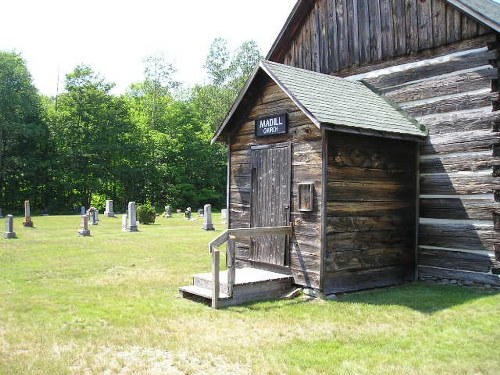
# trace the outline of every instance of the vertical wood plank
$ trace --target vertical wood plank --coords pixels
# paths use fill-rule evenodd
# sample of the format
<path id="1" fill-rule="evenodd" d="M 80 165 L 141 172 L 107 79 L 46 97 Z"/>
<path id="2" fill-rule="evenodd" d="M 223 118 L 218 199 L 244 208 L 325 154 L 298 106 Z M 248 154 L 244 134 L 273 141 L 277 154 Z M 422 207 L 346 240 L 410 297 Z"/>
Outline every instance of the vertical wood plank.
<path id="1" fill-rule="evenodd" d="M 358 11 L 358 0 L 346 0 L 347 7 L 348 27 L 348 39 L 350 48 L 349 48 L 351 56 L 351 64 L 359 64 L 360 62 L 359 34 Z"/>
<path id="2" fill-rule="evenodd" d="M 346 5 L 347 0 L 336 0 L 336 15 L 338 26 L 338 34 L 339 56 L 339 63 L 341 69 L 346 67 L 350 65 L 350 56 L 351 54 L 349 49 L 348 32 L 347 14 Z"/>
<path id="3" fill-rule="evenodd" d="M 394 21 L 394 46 L 395 54 L 398 56 L 404 55 L 406 52 L 406 33 L 407 35 L 406 26 L 406 18 L 403 0 L 392 0 L 392 5 Z"/>
<path id="4" fill-rule="evenodd" d="M 328 65 L 330 52 L 328 46 L 328 41 L 329 37 L 328 32 L 328 5 L 327 7 L 328 0 L 319 0 L 320 7 L 319 16 L 319 20 L 321 31 L 320 55 L 321 61 L 320 72 L 324 73 L 328 73 L 329 69 Z"/>
<path id="5" fill-rule="evenodd" d="M 404 5 L 406 29 L 406 52 L 407 54 L 418 51 L 419 45 L 418 19 L 417 12 L 417 0 L 404 0 Z"/>
<path id="6" fill-rule="evenodd" d="M 391 0 L 380 0 L 381 23 L 382 43 L 382 52 L 383 58 L 390 57 L 394 56 L 394 37 L 393 16 Z"/>
<path id="7" fill-rule="evenodd" d="M 236 258 L 235 251 L 236 237 L 230 234 L 227 244 L 227 276 L 228 294 L 230 298 L 233 296 L 233 292 L 235 281 L 235 274 L 236 270 L 235 265 Z"/>
<path id="8" fill-rule="evenodd" d="M 472 38 L 477 35 L 478 24 L 470 17 L 464 14 L 461 15 L 462 31 L 462 38 L 464 39 L 468 39 Z"/>
<path id="9" fill-rule="evenodd" d="M 431 0 L 418 0 L 417 3 L 418 30 L 419 40 L 419 50 L 422 50 L 430 48 L 433 46 L 432 33 L 432 11 Z"/>
<path id="10" fill-rule="evenodd" d="M 461 15 L 459 11 L 449 5 L 446 5 L 446 35 L 447 43 L 453 43 L 459 41 L 461 38 Z"/>
<path id="11" fill-rule="evenodd" d="M 358 13 L 359 39 L 360 61 L 362 63 L 369 62 L 371 61 L 370 40 L 370 21 L 368 5 L 368 0 L 358 0 Z"/>
<path id="12" fill-rule="evenodd" d="M 338 28 L 338 24 L 336 16 L 336 4 L 337 0 L 327 0 L 328 10 L 328 14 L 329 36 L 328 40 L 329 50 L 329 61 L 330 73 L 333 73 L 339 70 L 340 63 L 339 60 Z"/>
<path id="13" fill-rule="evenodd" d="M 437 0 L 432 2 L 432 20 L 433 40 L 433 44 L 435 47 L 440 46 L 446 44 L 447 35 L 446 26 L 446 6 L 445 2 L 441 0 Z"/>
<path id="14" fill-rule="evenodd" d="M 370 35 L 371 57 L 372 61 L 378 61 L 382 59 L 382 50 L 381 27 L 380 0 L 370 0 L 369 3 L 370 26 Z"/>
<path id="15" fill-rule="evenodd" d="M 311 62 L 312 60 L 311 66 L 311 70 L 318 72 L 320 71 L 320 65 L 319 67 L 320 59 L 320 43 L 321 33 L 318 19 L 319 15 L 318 10 L 318 3 L 316 3 L 310 14 L 311 20 Z"/>
<path id="16" fill-rule="evenodd" d="M 212 308 L 217 309 L 218 307 L 218 303 L 220 288 L 219 272 L 220 268 L 220 254 L 219 250 L 213 250 L 212 255 Z"/>

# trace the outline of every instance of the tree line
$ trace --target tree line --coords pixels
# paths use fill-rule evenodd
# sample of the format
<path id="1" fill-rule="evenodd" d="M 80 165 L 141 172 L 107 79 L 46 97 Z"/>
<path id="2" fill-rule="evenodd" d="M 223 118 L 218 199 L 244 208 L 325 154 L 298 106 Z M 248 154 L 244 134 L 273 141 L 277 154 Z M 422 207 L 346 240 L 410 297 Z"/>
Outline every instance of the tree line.
<path id="1" fill-rule="evenodd" d="M 132 84 L 125 94 L 113 95 L 113 85 L 87 65 L 79 65 L 65 77 L 64 90 L 54 98 L 38 94 L 22 56 L 14 52 L 0 51 L 0 205 L 5 211 L 21 212 L 24 200 L 29 199 L 35 212 L 67 213 L 83 205 L 104 209 L 105 199 L 113 199 L 117 210 L 125 208 L 127 202 L 131 200 L 159 207 L 169 204 L 176 208 L 197 207 L 209 203 L 221 209 L 225 204 L 226 174 L 226 148 L 220 144 L 210 145 L 211 138 L 260 57 L 259 49 L 254 41 L 245 42 L 235 51 L 231 53 L 225 40 L 217 37 L 212 44 L 206 59 L 207 82 L 187 89 L 173 79 L 175 69 L 161 54 L 146 58 L 143 81 Z"/>

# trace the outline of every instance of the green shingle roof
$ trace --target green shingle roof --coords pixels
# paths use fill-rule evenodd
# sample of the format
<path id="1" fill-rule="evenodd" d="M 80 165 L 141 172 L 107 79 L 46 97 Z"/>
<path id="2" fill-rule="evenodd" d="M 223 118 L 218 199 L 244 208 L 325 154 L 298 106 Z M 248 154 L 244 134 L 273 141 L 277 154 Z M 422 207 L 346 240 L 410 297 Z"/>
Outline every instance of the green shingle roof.
<path id="1" fill-rule="evenodd" d="M 377 132 L 426 137 L 428 131 L 415 120 L 406 115 L 403 111 L 380 96 L 362 83 L 324 74 L 263 60 L 260 65 L 313 121 L 320 127 L 324 125 L 331 125 Z"/>

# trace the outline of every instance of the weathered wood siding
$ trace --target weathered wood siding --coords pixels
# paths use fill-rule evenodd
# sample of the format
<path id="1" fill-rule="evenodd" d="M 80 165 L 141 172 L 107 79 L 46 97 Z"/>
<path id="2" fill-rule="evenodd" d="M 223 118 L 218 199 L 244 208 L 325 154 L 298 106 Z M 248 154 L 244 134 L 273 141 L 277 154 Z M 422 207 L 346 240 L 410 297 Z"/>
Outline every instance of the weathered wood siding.
<path id="1" fill-rule="evenodd" d="M 441 278 L 500 285 L 500 156 L 498 46 L 497 34 L 441 0 L 316 0 L 311 8 L 305 8 L 301 23 L 290 28 L 293 32 L 271 55 L 271 60 L 308 69 L 362 80 L 396 103 L 430 129 L 429 141 L 421 149 L 420 172 L 420 213 L 418 269 L 421 278 Z"/>
<path id="2" fill-rule="evenodd" d="M 289 263 L 296 283 L 302 285 L 319 289 L 321 261 L 321 223 L 319 211 L 322 199 L 322 138 L 321 133 L 317 128 L 296 106 L 277 85 L 268 80 L 263 82 L 261 87 L 253 90 L 259 93 L 257 98 L 252 104 L 248 104 L 247 113 L 241 116 L 237 123 L 229 125 L 234 129 L 230 136 L 230 162 L 231 170 L 230 177 L 229 206 L 230 228 L 244 228 L 250 226 L 251 167 L 251 146 L 292 141 L 292 180 L 291 219 L 295 224 L 295 234 L 291 241 Z M 283 112 L 287 112 L 289 117 L 289 132 L 285 135 L 261 138 L 255 138 L 254 131 L 256 118 Z M 314 211 L 310 213 L 302 213 L 297 210 L 298 197 L 297 192 L 297 183 L 310 182 L 314 183 L 315 191 Z M 237 258 L 239 264 L 252 264 L 249 255 L 249 245 L 244 243 L 237 243 Z"/>
<path id="3" fill-rule="evenodd" d="M 400 283 L 406 281 L 413 280 L 415 267 L 416 205 L 416 144 L 411 142 L 355 135 L 328 132 L 327 244 L 325 254 L 323 286 L 325 293 L 332 293 L 364 289 Z"/>
<path id="4" fill-rule="evenodd" d="M 430 135 L 426 144 L 421 147 L 420 178 L 419 274 L 421 278 L 455 279 L 471 282 L 482 282 L 500 286 L 500 277 L 496 274 L 499 264 L 494 253 L 495 246 L 500 243 L 500 233 L 493 222 L 500 211 L 498 198 L 500 187 L 500 176 L 498 172 L 500 156 L 494 152 L 500 143 L 500 133 L 498 127 L 500 114 L 497 110 L 498 94 L 497 90 L 498 74 L 497 66 L 498 44 L 493 34 L 450 46 L 446 49 L 440 49 L 438 54 L 432 58 L 413 57 L 412 61 L 394 68 L 370 72 L 371 77 L 362 79 L 388 98 L 399 104 L 404 110 L 429 128 Z"/>
<path id="5" fill-rule="evenodd" d="M 490 32 L 487 28 L 470 19 L 442 0 L 316 0 L 312 10 L 305 16 L 301 25 L 292 29 L 294 33 L 289 42 L 274 52 L 272 60 L 294 66 L 326 73 L 338 73 L 352 67 L 381 61 L 469 39 Z"/>

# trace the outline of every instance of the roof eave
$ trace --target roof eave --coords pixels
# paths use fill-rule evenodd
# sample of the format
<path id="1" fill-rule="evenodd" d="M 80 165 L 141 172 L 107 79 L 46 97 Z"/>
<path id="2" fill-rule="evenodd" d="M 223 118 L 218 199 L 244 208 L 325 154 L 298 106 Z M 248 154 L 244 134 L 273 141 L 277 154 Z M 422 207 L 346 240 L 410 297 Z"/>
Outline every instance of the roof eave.
<path id="1" fill-rule="evenodd" d="M 459 10 L 475 19 L 477 21 L 490 28 L 500 34 L 500 25 L 497 21 L 492 18 L 490 18 L 488 14 L 484 14 L 478 11 L 468 4 L 462 0 L 445 0 Z"/>
<path id="2" fill-rule="evenodd" d="M 365 129 L 350 126 L 334 124 L 326 123 L 321 123 L 321 129 L 329 131 L 336 131 L 344 133 L 354 134 L 387 138 L 411 141 L 419 143 L 425 143 L 428 136 L 425 134 L 420 135 L 404 133 L 389 132 L 385 131 Z"/>

